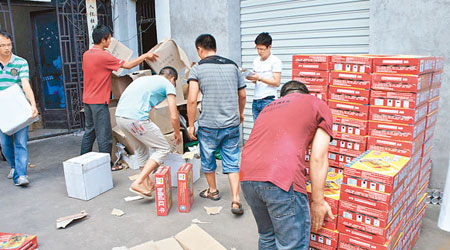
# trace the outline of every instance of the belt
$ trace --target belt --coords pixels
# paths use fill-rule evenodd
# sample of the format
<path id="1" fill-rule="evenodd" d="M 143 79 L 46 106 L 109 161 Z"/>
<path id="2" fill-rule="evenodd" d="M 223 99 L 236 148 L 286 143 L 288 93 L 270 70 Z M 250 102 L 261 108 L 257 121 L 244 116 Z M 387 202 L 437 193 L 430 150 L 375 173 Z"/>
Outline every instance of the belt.
<path id="1" fill-rule="evenodd" d="M 264 100 L 275 99 L 275 96 L 271 95 L 273 96 L 268 96 L 261 99 Z"/>

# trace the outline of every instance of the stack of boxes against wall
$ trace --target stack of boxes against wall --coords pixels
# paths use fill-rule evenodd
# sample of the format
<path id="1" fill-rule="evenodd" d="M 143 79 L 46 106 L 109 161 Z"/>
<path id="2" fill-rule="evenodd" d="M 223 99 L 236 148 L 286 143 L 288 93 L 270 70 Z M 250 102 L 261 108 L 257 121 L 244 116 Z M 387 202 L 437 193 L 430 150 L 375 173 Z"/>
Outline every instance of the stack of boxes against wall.
<path id="1" fill-rule="evenodd" d="M 334 214 L 333 204 L 337 203 L 339 213 L 334 224 L 327 218 L 321 233 L 311 235 L 311 249 L 335 249 L 339 233 L 336 229 L 344 230 L 343 221 L 349 221 L 342 217 L 347 209 L 368 211 L 368 220 L 364 219 L 361 225 L 368 224 L 379 231 L 392 233 L 393 217 L 398 218 L 395 223 L 399 224 L 399 219 L 404 219 L 398 233 L 390 238 L 386 234 L 377 239 L 379 244 L 372 249 L 394 249 L 393 238 L 401 234 L 401 242 L 394 245 L 406 249 L 412 248 L 417 237 L 423 215 L 423 207 L 424 195 L 431 171 L 431 154 L 433 133 L 436 122 L 443 65 L 443 58 L 414 56 L 328 55 L 294 55 L 293 60 L 293 79 L 306 83 L 310 93 L 327 102 L 332 111 L 334 139 L 329 148 L 330 173 L 344 173 L 344 187 L 348 187 L 348 172 L 341 170 L 367 149 L 373 149 L 411 158 L 405 180 L 399 189 L 387 191 L 386 185 L 362 179 L 360 188 L 367 189 L 370 193 L 374 189 L 380 193 L 394 192 L 398 198 L 395 209 L 374 210 L 363 203 L 357 205 L 344 201 L 336 202 L 347 192 L 341 191 L 341 195 L 327 195 L 333 187 L 329 185 L 330 179 L 339 184 L 337 175 L 327 177 L 326 199 L 331 205 Z M 346 234 L 341 232 L 340 249 L 367 249 L 367 238 Z M 398 205 L 408 203 L 400 212 Z M 309 160 L 310 152 L 306 152 L 306 160 Z M 360 215 L 357 220 L 365 218 Z M 416 220 L 413 225 L 413 216 Z M 383 237 L 387 240 L 382 242 Z"/>

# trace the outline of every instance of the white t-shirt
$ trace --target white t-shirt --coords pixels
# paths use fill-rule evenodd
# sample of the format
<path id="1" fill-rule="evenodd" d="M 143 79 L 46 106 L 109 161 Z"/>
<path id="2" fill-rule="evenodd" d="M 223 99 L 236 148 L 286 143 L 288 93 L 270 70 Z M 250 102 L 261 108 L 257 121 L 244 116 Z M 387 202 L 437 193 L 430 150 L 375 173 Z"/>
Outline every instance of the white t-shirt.
<path id="1" fill-rule="evenodd" d="M 282 64 L 281 60 L 277 57 L 271 54 L 265 61 L 261 61 L 260 57 L 255 58 L 253 62 L 253 69 L 256 73 L 262 77 L 267 78 L 273 78 L 273 72 L 280 73 L 282 72 Z M 257 80 L 254 92 L 254 99 L 260 99 L 264 98 L 268 96 L 277 96 L 277 87 L 271 86 L 267 84 Z"/>

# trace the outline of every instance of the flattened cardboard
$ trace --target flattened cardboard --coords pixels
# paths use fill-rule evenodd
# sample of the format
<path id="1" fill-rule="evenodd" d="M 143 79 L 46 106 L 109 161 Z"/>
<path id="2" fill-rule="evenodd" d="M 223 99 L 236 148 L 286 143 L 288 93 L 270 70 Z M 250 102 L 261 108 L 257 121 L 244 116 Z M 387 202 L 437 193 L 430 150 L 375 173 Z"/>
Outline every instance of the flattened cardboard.
<path id="1" fill-rule="evenodd" d="M 149 242 L 144 243 L 130 248 L 129 250 L 161 250 L 158 248 L 157 247 L 153 241 L 149 241 Z"/>
<path id="2" fill-rule="evenodd" d="M 57 219 L 56 224 L 57 228 L 64 228 L 73 221 L 76 220 L 78 220 L 84 218 L 88 216 L 88 212 L 87 214 L 84 210 L 80 212 L 80 213 L 67 216 L 63 217 Z"/>
<path id="3" fill-rule="evenodd" d="M 120 42 L 114 38 L 111 38 L 111 42 L 108 48 L 104 49 L 108 52 L 115 57 L 121 60 L 126 61 L 130 60 L 131 57 L 133 53 L 133 51 Z M 117 71 L 113 71 L 112 73 L 117 76 L 120 76 L 123 70 L 123 68 L 121 68 Z"/>
<path id="4" fill-rule="evenodd" d="M 154 243 L 157 249 L 162 250 L 166 250 L 164 249 L 171 250 L 184 250 L 177 241 L 174 237 L 169 237 L 169 238 L 158 241 L 157 241 Z"/>
<path id="5" fill-rule="evenodd" d="M 124 145 L 126 150 L 129 155 L 133 155 L 135 151 L 134 152 L 134 147 L 133 145 L 121 130 L 116 126 L 117 127 L 113 127 L 112 130 L 113 140 L 115 140 L 118 142 L 119 142 Z"/>
<path id="6" fill-rule="evenodd" d="M 226 248 L 217 241 L 210 235 L 205 231 L 197 225 L 193 224 L 184 230 L 175 235 L 175 238 L 185 250 L 226 250 Z"/>

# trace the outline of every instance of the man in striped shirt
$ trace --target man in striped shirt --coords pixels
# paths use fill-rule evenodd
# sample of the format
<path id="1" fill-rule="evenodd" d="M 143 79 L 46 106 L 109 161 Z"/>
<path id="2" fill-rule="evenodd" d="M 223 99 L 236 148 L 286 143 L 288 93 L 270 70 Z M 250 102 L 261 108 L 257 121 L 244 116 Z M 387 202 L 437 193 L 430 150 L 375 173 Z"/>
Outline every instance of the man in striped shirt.
<path id="1" fill-rule="evenodd" d="M 0 32 L 0 66 L 1 70 L 0 75 L 0 92 L 17 83 L 22 89 L 30 103 L 32 111 L 32 116 L 36 117 L 38 113 L 34 96 L 29 80 L 29 70 L 27 61 L 19 56 L 12 54 L 12 43 L 11 36 L 5 32 Z M 25 186 L 29 184 L 29 180 L 27 175 L 28 155 L 27 143 L 28 139 L 28 127 L 25 127 L 11 136 L 6 135 L 0 131 L 0 139 L 2 151 L 11 168 L 8 178 L 13 179 L 15 185 L 21 186 Z"/>

